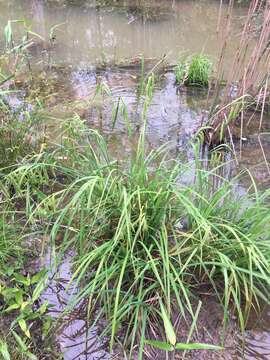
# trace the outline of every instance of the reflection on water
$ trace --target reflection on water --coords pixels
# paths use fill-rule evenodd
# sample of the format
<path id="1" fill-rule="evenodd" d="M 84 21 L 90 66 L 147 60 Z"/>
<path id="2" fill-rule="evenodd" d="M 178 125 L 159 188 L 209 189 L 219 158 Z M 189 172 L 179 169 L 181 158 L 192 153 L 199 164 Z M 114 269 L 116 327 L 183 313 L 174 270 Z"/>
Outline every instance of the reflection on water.
<path id="1" fill-rule="evenodd" d="M 217 22 L 219 11 L 219 2 L 212 0 L 179 0 L 147 1 L 151 10 L 158 8 L 161 16 L 156 16 L 154 21 L 142 21 L 140 17 L 136 16 L 135 0 L 125 1 L 120 1 L 122 8 L 118 5 L 116 11 L 112 11 L 112 7 L 103 7 L 97 6 L 97 1 L 63 2 L 59 1 L 27 0 L 6 0 L 0 2 L 0 30 L 2 30 L 8 19 L 29 19 L 33 25 L 32 29 L 48 40 L 49 33 L 54 25 L 61 25 L 53 30 L 56 37 L 55 48 L 53 55 L 54 63 L 62 62 L 76 65 L 81 64 L 88 64 L 101 59 L 118 59 L 124 57 L 133 57 L 142 52 L 147 57 L 160 57 L 165 54 L 169 54 L 169 59 L 175 63 L 181 53 L 191 53 L 204 51 L 215 58 L 218 54 L 219 46 L 217 31 Z M 228 59 L 232 58 L 237 42 L 237 36 L 239 32 L 239 24 L 245 11 L 241 8 L 236 8 L 235 13 L 232 32 L 236 40 L 232 41 L 228 50 Z M 140 1 L 138 10 L 142 5 L 145 1 Z M 161 15 L 166 11 L 167 16 L 165 18 Z M 65 5 L 72 2 L 73 6 Z M 224 13 L 227 6 L 224 5 Z"/>
<path id="2" fill-rule="evenodd" d="M 87 303 L 81 302 L 73 311 L 62 320 L 62 325 L 58 331 L 57 340 L 59 344 L 65 360 L 94 360 L 101 359 L 105 360 L 109 359 L 109 355 L 105 351 L 98 339 L 98 326 L 92 327 L 89 331 L 90 325 L 87 320 Z M 73 295 L 76 294 L 76 289 L 74 285 L 68 286 L 72 277 L 71 265 L 71 261 L 73 254 L 69 254 L 64 258 L 56 272 L 51 271 L 50 276 L 51 279 L 47 289 L 42 295 L 42 300 L 47 301 L 50 305 L 49 315 L 56 319 L 65 309 L 67 305 L 71 300 Z M 50 253 L 48 252 L 42 260 L 40 265 L 44 267 L 50 267 Z"/>
<path id="3" fill-rule="evenodd" d="M 207 91 L 198 89 L 196 91 L 196 96 L 185 89 L 181 93 L 177 92 L 175 85 L 175 76 L 171 73 L 166 73 L 160 86 L 155 87 L 153 94 L 153 98 L 147 114 L 149 140 L 154 148 L 169 141 L 173 144 L 175 148 L 184 148 L 201 125 L 203 108 L 206 108 L 207 96 Z M 110 104 L 105 105 L 105 111 L 103 102 L 102 123 L 96 111 L 96 108 L 89 107 L 89 111 L 83 114 L 91 125 L 100 126 L 103 133 L 110 133 L 112 129 L 112 108 L 118 101 L 120 96 L 122 105 L 123 103 L 128 113 L 128 117 L 135 128 L 141 124 L 141 104 L 138 104 L 137 91 L 139 83 L 137 78 L 128 73 L 110 72 L 101 74 L 98 80 L 107 85 L 110 90 Z M 95 93 L 96 85 L 95 75 L 88 72 L 85 73 L 80 70 L 79 72 L 75 71 L 72 75 L 73 88 L 75 89 L 75 96 L 79 99 L 90 97 Z M 119 132 L 125 133 L 127 124 L 120 110 L 117 119 L 116 126 Z"/>
<path id="4" fill-rule="evenodd" d="M 247 325 L 248 330 L 245 333 L 244 339 L 241 339 L 240 343 L 243 342 L 241 349 L 239 346 L 239 359 L 252 360 L 256 359 L 263 360 L 270 360 L 270 335 L 269 331 L 270 327 L 270 310 L 269 306 L 263 306 L 259 314 L 254 311 L 251 315 Z"/>

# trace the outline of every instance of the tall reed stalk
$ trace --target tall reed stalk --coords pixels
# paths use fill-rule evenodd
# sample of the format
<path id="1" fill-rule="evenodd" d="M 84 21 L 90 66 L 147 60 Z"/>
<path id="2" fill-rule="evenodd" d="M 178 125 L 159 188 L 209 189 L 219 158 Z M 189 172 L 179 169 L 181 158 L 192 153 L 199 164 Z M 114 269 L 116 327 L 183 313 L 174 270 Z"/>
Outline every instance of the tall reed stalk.
<path id="1" fill-rule="evenodd" d="M 260 103 L 264 109 L 266 99 L 269 94 L 270 46 L 270 2 L 261 0 L 251 0 L 243 28 L 239 40 L 239 44 L 227 75 L 225 89 L 222 90 L 222 98 L 218 105 L 215 100 L 212 106 L 209 123 L 211 128 L 208 134 L 208 142 L 213 145 L 222 142 L 228 133 L 228 129 L 233 126 L 235 119 L 241 118 L 242 123 L 245 118 L 245 111 L 249 108 L 251 103 Z M 230 28 L 233 16 L 234 0 L 230 0 L 225 22 L 224 26 L 220 27 L 221 45 L 219 60 L 217 68 L 217 79 L 215 87 L 216 91 L 214 98 L 217 99 L 220 92 L 220 83 L 224 76 L 224 60 L 227 46 L 230 40 Z M 254 18 L 260 13 L 262 18 L 262 22 L 259 29 L 256 34 L 254 27 Z"/>

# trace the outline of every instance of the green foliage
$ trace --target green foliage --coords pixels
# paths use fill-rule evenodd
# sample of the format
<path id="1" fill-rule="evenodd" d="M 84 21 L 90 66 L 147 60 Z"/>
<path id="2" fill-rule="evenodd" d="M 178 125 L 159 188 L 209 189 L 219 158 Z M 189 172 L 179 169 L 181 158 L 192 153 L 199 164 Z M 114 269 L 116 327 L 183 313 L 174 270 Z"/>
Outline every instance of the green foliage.
<path id="1" fill-rule="evenodd" d="M 4 208 L 0 208 L 0 277 L 4 266 L 8 261 L 11 261 L 16 258 L 19 263 L 19 257 L 23 254 L 22 243 L 21 245 L 22 238 L 18 226 L 15 225 L 15 217 L 13 213 L 8 211 L 10 210 L 6 207 L 2 207 Z M 0 194 L 1 197 L 1 191 Z M 1 206 L 1 200 L 0 203 Z"/>
<path id="2" fill-rule="evenodd" d="M 46 336 L 51 325 L 51 317 L 46 315 L 48 303 L 39 304 L 40 297 L 46 286 L 47 273 L 46 269 L 40 272 L 31 277 L 22 275 L 17 271 L 16 266 L 10 266 L 3 269 L 0 284 L 0 314 L 2 318 L 6 317 L 10 319 L 10 327 L 8 332 L 0 331 L 0 335 L 5 336 L 0 342 L 0 353 L 4 359 L 10 359 L 14 356 L 18 359 L 30 359 L 37 360 L 37 357 L 31 351 L 33 338 L 31 333 L 39 321 L 42 325 L 40 326 L 43 332 L 43 336 Z"/>
<path id="3" fill-rule="evenodd" d="M 8 346 L 6 342 L 0 339 L 0 354 L 2 355 L 3 359 L 4 360 L 11 360 L 10 354 L 8 350 Z"/>
<path id="4" fill-rule="evenodd" d="M 188 77 L 188 82 L 193 85 L 200 85 L 207 86 L 209 81 L 210 74 L 211 68 L 211 63 L 209 59 L 209 58 L 202 54 L 198 54 L 198 55 L 193 56 L 191 62 L 189 66 Z"/>
<path id="5" fill-rule="evenodd" d="M 16 358 L 20 358 L 34 360 L 38 360 L 37 356 L 33 354 L 30 350 L 30 348 L 29 344 L 27 344 L 25 340 L 14 331 L 12 331 L 12 334 L 14 338 L 16 343 L 15 350 L 16 354 Z"/>
<path id="6" fill-rule="evenodd" d="M 38 299 L 45 288 L 46 271 L 42 271 L 31 278 L 28 274 L 26 277 L 19 273 L 13 272 L 11 280 L 11 286 L 2 281 L 0 285 L 0 312 L 3 314 L 9 314 L 14 313 L 16 316 L 12 323 L 11 328 L 13 328 L 17 325 L 19 326 L 22 332 L 27 338 L 31 338 L 30 331 L 27 323 L 37 319 L 42 319 L 47 309 L 47 303 L 43 303 L 38 309 L 36 307 Z"/>
<path id="7" fill-rule="evenodd" d="M 19 162 L 28 155 L 32 155 L 39 150 L 43 140 L 44 140 L 44 135 L 42 131 L 43 119 L 39 114 L 38 116 L 37 105 L 29 105 L 29 109 L 23 102 L 23 100 L 18 98 L 15 90 L 3 91 L 0 90 L 0 177 L 5 171 L 5 167 L 13 165 Z M 9 97 L 12 104 L 12 96 L 21 105 L 14 109 L 9 103 Z"/>
<path id="8" fill-rule="evenodd" d="M 176 82 L 181 85 L 182 84 L 200 86 L 208 86 L 212 67 L 212 63 L 208 57 L 202 54 L 198 54 L 188 58 L 184 59 L 179 62 L 175 69 Z"/>
<path id="9" fill-rule="evenodd" d="M 24 123 L 20 123 L 17 119 L 12 119 L 12 120 L 1 125 L 0 126 L 0 158 L 1 172 L 7 166 L 12 165 L 17 162 L 29 153 L 33 152 L 34 148 L 31 142 L 29 131 L 29 124 Z"/>
<path id="10" fill-rule="evenodd" d="M 176 67 L 174 71 L 176 78 L 177 85 L 178 84 L 183 84 L 187 81 L 188 73 L 188 64 L 184 61 L 180 61 Z"/>
<path id="11" fill-rule="evenodd" d="M 145 340 L 145 344 L 151 345 L 155 348 L 162 350 L 172 352 L 170 351 L 180 350 L 184 351 L 185 350 L 222 350 L 223 348 L 218 346 L 210 345 L 212 344 L 190 343 L 177 343 L 176 340 L 176 335 L 171 322 L 164 306 L 160 300 L 161 315 L 163 322 L 165 330 L 166 336 L 169 342 L 165 343 L 157 340 Z"/>
<path id="12" fill-rule="evenodd" d="M 250 309 L 262 299 L 267 301 L 270 284 L 270 232 L 269 191 L 260 194 L 255 187 L 247 195 L 237 196 L 236 185 L 238 179 L 227 180 L 217 175 L 220 166 L 211 170 L 203 170 L 198 159 L 195 163 L 196 173 L 194 184 L 185 185 L 178 179 L 184 179 L 189 167 L 174 161 L 167 160 L 165 147 L 145 153 L 145 124 L 142 128 L 137 149 L 128 166 L 121 167 L 110 156 L 104 139 L 95 131 L 85 128 L 83 123 L 78 121 L 76 127 L 69 125 L 65 128 L 64 142 L 52 153 L 45 152 L 7 175 L 4 180 L 18 190 L 17 194 L 28 199 L 30 209 L 29 222 L 46 221 L 53 226 L 48 228 L 49 237 L 54 241 L 61 232 L 62 238 L 61 251 L 76 247 L 77 253 L 72 281 L 81 289 L 69 305 L 67 311 L 82 299 L 87 297 L 89 306 L 88 313 L 91 318 L 98 311 L 100 316 L 108 320 L 108 325 L 103 334 L 110 334 L 112 348 L 121 328 L 125 327 L 126 336 L 122 341 L 131 353 L 138 340 L 137 335 L 147 330 L 151 322 L 159 323 L 156 315 L 160 299 L 169 315 L 174 309 L 172 302 L 173 298 L 183 316 L 188 312 L 195 318 L 191 300 L 200 290 L 200 284 L 207 283 L 223 305 L 225 321 L 230 309 L 234 309 L 243 330 Z M 59 176 L 64 180 L 48 195 L 44 194 L 39 199 L 30 192 L 36 193 L 39 187 L 36 178 L 53 190 Z M 171 343 L 176 341 L 171 331 L 170 339 Z M 169 319 L 165 331 L 169 332 Z M 143 341 L 139 350 L 143 352 Z M 214 186 L 218 180 L 219 188 Z M 205 345 L 195 344 L 198 348 Z"/>
<path id="13" fill-rule="evenodd" d="M 162 317 L 165 330 L 166 336 L 169 342 L 172 346 L 175 346 L 176 342 L 176 335 L 173 328 L 173 325 L 172 325 L 166 310 L 162 302 L 163 301 L 160 301 L 161 315 Z"/>
<path id="14" fill-rule="evenodd" d="M 4 29 L 4 33 L 6 44 L 6 49 L 12 52 L 22 52 L 26 49 L 29 44 L 31 44 L 32 39 L 28 37 L 33 36 L 40 39 L 44 39 L 41 36 L 31 30 L 31 22 L 29 22 L 29 20 L 22 19 L 24 20 L 9 20 L 6 25 Z M 18 25 L 23 31 L 23 36 L 21 40 L 17 43 L 14 41 L 14 28 L 13 30 L 14 25 Z"/>

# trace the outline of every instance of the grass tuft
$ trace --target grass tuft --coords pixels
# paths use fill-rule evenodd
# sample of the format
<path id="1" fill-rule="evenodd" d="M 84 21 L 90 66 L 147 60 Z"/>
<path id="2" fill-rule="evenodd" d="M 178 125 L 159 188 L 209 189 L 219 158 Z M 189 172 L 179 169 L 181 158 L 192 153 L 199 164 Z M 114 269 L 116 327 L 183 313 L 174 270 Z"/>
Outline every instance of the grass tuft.
<path id="1" fill-rule="evenodd" d="M 198 54 L 189 58 L 181 60 L 175 69 L 176 82 L 180 85 L 182 84 L 196 86 L 208 86 L 212 67 L 212 63 L 208 57 L 202 54 Z"/>
<path id="2" fill-rule="evenodd" d="M 270 232 L 269 191 L 260 194 L 255 187 L 249 194 L 237 196 L 236 186 L 238 179 L 226 180 L 217 175 L 216 169 L 205 171 L 196 159 L 196 175 L 193 183 L 185 186 L 180 180 L 186 177 L 187 166 L 174 161 L 169 161 L 166 155 L 166 146 L 146 154 L 143 127 L 136 152 L 129 164 L 122 167 L 111 158 L 104 139 L 96 132 L 85 128 L 82 122 L 76 130 L 65 128 L 64 142 L 53 152 L 44 153 L 11 171 L 5 178 L 5 184 L 14 187 L 21 198 L 26 198 L 29 209 L 28 221 L 35 223 L 46 222 L 50 238 L 54 243 L 61 233 L 61 248 L 63 253 L 69 248 L 77 249 L 72 280 L 80 290 L 69 305 L 67 311 L 83 299 L 88 297 L 88 314 L 90 318 L 100 317 L 106 319 L 108 325 L 102 333 L 110 336 L 111 350 L 120 336 L 122 345 L 129 350 L 131 358 L 136 345 L 140 344 L 140 354 L 143 350 L 144 342 L 139 340 L 141 333 L 150 339 L 154 338 L 155 329 L 160 329 L 161 318 L 159 308 L 161 300 L 169 316 L 177 309 L 184 318 L 188 312 L 194 318 L 193 300 L 206 285 L 215 294 L 224 308 L 224 322 L 233 308 L 243 330 L 251 307 L 259 305 L 260 298 L 267 302 L 270 285 Z M 51 188 L 50 194 L 46 194 L 45 188 Z M 221 185 L 217 188 L 213 185 L 217 183 Z"/>

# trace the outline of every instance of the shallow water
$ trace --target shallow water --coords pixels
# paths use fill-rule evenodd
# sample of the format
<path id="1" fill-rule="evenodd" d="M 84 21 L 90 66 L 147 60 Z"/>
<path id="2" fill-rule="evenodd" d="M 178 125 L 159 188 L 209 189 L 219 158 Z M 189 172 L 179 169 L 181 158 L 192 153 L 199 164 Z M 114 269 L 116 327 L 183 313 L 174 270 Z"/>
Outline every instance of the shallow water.
<path id="1" fill-rule="evenodd" d="M 93 326 L 89 331 L 90 325 L 87 321 L 87 308 L 86 303 L 82 302 L 75 307 L 71 314 L 67 315 L 62 319 L 57 327 L 56 335 L 56 339 L 65 360 L 71 360 L 75 359 L 82 360 L 93 360 L 98 359 L 109 360 L 109 355 L 104 349 L 104 345 L 99 342 L 98 337 L 98 326 Z M 67 304 L 71 301 L 73 296 L 76 295 L 76 289 L 73 284 L 70 287 L 70 281 L 72 277 L 72 259 L 74 254 L 70 253 L 65 256 L 58 267 L 54 270 L 54 262 L 48 250 L 41 259 L 39 266 L 51 269 L 49 273 L 49 281 L 47 289 L 42 295 L 41 300 L 46 301 L 51 305 L 48 313 L 52 318 L 57 319 L 66 308 Z"/>
<path id="2" fill-rule="evenodd" d="M 60 95 L 54 96 L 50 110 L 57 117 L 65 117 L 73 109 L 86 120 L 90 126 L 100 129 L 110 139 L 110 149 L 114 154 L 122 159 L 129 156 L 134 146 L 131 139 L 126 136 L 126 124 L 124 116 L 120 114 L 113 131 L 111 115 L 112 109 L 120 99 L 125 105 L 134 132 L 140 123 L 137 93 L 140 77 L 140 66 L 102 67 L 102 63 L 113 65 L 123 58 L 136 58 L 138 54 L 143 54 L 146 59 L 160 58 L 166 53 L 169 64 L 175 64 L 182 53 L 190 54 L 203 51 L 217 59 L 220 42 L 217 33 L 217 21 L 219 14 L 219 2 L 214 0 L 160 0 L 144 1 L 144 8 L 141 1 L 118 1 L 118 5 L 99 6 L 97 1 L 0 0 L 0 31 L 8 20 L 27 18 L 32 22 L 32 29 L 43 37 L 45 41 L 36 40 L 35 44 L 31 50 L 32 61 L 39 62 L 39 66 L 44 69 L 51 68 L 46 74 L 55 76 Z M 179 92 L 176 91 L 174 74 L 170 71 L 162 71 L 163 75 L 154 91 L 152 104 L 148 112 L 148 142 L 151 147 L 156 147 L 170 140 L 172 155 L 182 151 L 187 159 L 193 158 L 188 142 L 199 128 L 206 113 L 208 97 L 205 91 L 198 89 L 183 89 Z M 257 137 L 257 126 L 249 130 L 247 139 L 243 139 L 242 147 L 235 145 L 239 160 L 238 168 L 232 167 L 234 172 L 246 166 L 250 169 L 258 182 L 265 186 L 269 185 L 269 174 L 264 161 L 270 158 L 270 143 L 267 136 Z M 239 355 L 239 359 L 270 359 L 270 314 L 266 310 L 263 314 L 265 321 L 255 321 L 246 334 L 246 341 L 244 353 Z M 58 337 L 65 360 L 76 358 L 93 360 L 99 355 L 106 358 L 106 354 L 78 355 L 84 351 L 85 336 L 82 330 L 85 326 L 84 320 L 78 317 L 67 323 Z M 58 281 L 53 280 L 50 287 L 44 297 L 54 304 L 57 311 L 62 310 L 64 302 L 68 300 L 65 288 L 70 276 L 70 265 L 68 259 L 59 270 Z M 225 62 L 227 69 L 235 51 L 243 17 L 247 11 L 244 7 L 235 8 L 232 30 L 234 38 L 227 51 Z M 96 85 L 103 82 L 110 91 L 110 95 L 95 96 Z M 14 108 L 20 110 L 21 98 L 10 96 L 8 100 Z M 18 26 L 14 24 L 15 37 L 21 37 Z M 269 117 L 264 124 L 264 131 L 269 133 Z M 57 131 L 57 124 L 53 123 L 51 134 Z M 50 31 L 54 38 L 53 44 L 48 41 Z M 226 4 L 222 12 L 226 14 Z M 158 60 L 153 60 L 149 68 Z M 96 336 L 92 332 L 89 337 Z"/>
<path id="3" fill-rule="evenodd" d="M 126 1 L 110 2 L 118 5 L 103 7 L 97 6 L 98 1 L 66 1 L 63 6 L 64 1 L 20 0 L 5 0 L 0 2 L 1 9 L 0 16 L 0 30 L 4 27 L 8 19 L 12 20 L 25 18 L 30 20 L 32 24 L 32 29 L 47 40 L 53 26 L 58 25 L 54 31 L 55 39 L 55 50 L 52 57 L 54 62 L 76 65 L 89 64 L 98 61 L 126 58 L 130 58 L 142 53 L 147 57 L 160 57 L 164 54 L 168 54 L 170 61 L 176 62 L 180 54 L 192 53 L 204 51 L 215 59 L 218 55 L 219 41 L 217 34 L 217 21 L 219 14 L 219 2 L 214 0 L 179 0 Z M 243 8 L 235 9 L 232 34 L 236 39 L 239 34 L 241 19 L 245 12 Z M 227 59 L 231 59 L 238 42 L 233 41 L 228 50 Z M 226 11 L 226 4 L 223 8 L 224 15 Z"/>

